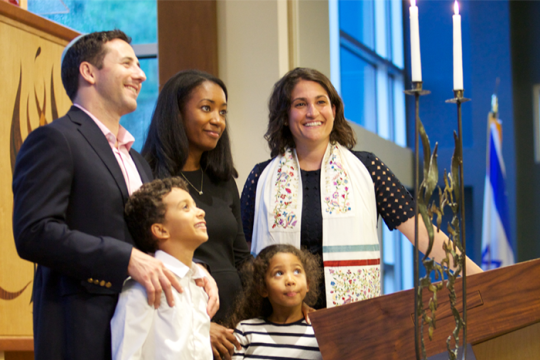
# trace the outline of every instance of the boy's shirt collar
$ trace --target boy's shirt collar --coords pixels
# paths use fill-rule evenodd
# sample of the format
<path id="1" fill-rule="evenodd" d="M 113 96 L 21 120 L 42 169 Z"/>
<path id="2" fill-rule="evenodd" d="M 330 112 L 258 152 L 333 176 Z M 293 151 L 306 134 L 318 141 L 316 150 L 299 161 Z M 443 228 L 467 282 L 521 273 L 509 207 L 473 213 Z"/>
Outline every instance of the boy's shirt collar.
<path id="1" fill-rule="evenodd" d="M 192 279 L 204 278 L 205 276 L 201 269 L 194 263 L 192 262 L 191 268 L 187 266 L 179 260 L 167 253 L 161 250 L 156 250 L 154 257 L 159 260 L 162 261 L 166 268 L 167 268 L 171 271 L 181 279 L 185 277 L 189 270 L 192 270 Z"/>

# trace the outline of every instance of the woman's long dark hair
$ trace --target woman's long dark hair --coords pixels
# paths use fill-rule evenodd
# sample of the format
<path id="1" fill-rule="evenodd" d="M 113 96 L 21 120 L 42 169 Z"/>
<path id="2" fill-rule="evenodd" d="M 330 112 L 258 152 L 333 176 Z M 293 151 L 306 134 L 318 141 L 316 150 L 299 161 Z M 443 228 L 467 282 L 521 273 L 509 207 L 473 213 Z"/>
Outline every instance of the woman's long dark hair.
<path id="1" fill-rule="evenodd" d="M 147 138 L 142 150 L 142 154 L 149 163 L 155 178 L 164 178 L 179 175 L 187 160 L 189 149 L 189 141 L 186 133 L 183 115 L 186 104 L 189 100 L 194 89 L 206 81 L 212 82 L 220 86 L 224 92 L 227 100 L 228 94 L 225 84 L 221 80 L 206 72 L 195 70 L 188 70 L 177 73 L 167 81 L 159 95 L 148 132 Z M 201 166 L 213 181 L 226 181 L 234 177 L 238 177 L 238 173 L 234 167 L 227 128 L 227 124 L 226 128 L 214 149 L 203 153 L 201 160 Z"/>
<path id="2" fill-rule="evenodd" d="M 271 157 L 273 158 L 284 153 L 286 148 L 294 148 L 296 147 L 292 134 L 288 125 L 288 116 L 291 105 L 291 95 L 294 88 L 300 80 L 305 80 L 319 83 L 326 91 L 329 97 L 331 103 L 335 108 L 335 115 L 333 128 L 330 135 L 330 141 L 339 143 L 351 150 L 356 144 L 354 132 L 344 116 L 344 108 L 343 103 L 338 93 L 328 78 L 323 74 L 315 69 L 305 68 L 295 68 L 283 76 L 279 81 L 275 83 L 273 91 L 269 101 L 269 121 L 267 131 L 265 136 L 271 151 Z"/>
<path id="3" fill-rule="evenodd" d="M 319 284 L 322 278 L 322 270 L 320 266 L 320 257 L 311 253 L 305 249 L 301 250 L 291 245 L 285 244 L 276 244 L 264 248 L 258 255 L 253 262 L 245 262 L 243 271 L 247 281 L 245 288 L 242 294 L 237 300 L 232 314 L 225 323 L 230 328 L 234 328 L 243 320 L 261 317 L 267 318 L 272 314 L 273 310 L 268 298 L 261 295 L 266 288 L 266 276 L 271 259 L 278 253 L 290 253 L 294 255 L 299 259 L 303 266 L 309 288 L 304 301 L 307 305 L 312 305 L 316 303 L 319 293 Z"/>

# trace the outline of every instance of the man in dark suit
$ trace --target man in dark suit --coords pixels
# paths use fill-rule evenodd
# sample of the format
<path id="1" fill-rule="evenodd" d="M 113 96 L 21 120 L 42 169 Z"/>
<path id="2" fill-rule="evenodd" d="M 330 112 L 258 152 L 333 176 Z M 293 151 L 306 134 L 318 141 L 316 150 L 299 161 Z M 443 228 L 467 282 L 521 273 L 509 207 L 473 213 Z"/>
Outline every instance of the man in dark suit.
<path id="1" fill-rule="evenodd" d="M 22 258 L 39 264 L 35 275 L 33 301 L 35 359 L 111 359 L 110 322 L 124 281 L 128 275 L 146 287 L 149 304 L 159 306 L 162 289 L 170 306 L 174 306 L 171 287 L 182 290 L 173 274 L 159 261 L 136 249 L 125 222 L 123 212 L 127 197 L 143 183 L 152 180 L 152 173 L 147 163 L 131 146 L 134 139 L 119 123 L 120 117 L 135 110 L 137 97 L 146 77 L 125 34 L 118 30 L 84 35 L 68 46 L 62 61 L 62 79 L 67 93 L 74 104 L 65 116 L 33 131 L 26 139 L 18 154 L 13 181 L 14 204 L 13 227 L 17 250 Z M 209 280 L 205 288 L 212 299 L 216 299 L 217 291 Z"/>

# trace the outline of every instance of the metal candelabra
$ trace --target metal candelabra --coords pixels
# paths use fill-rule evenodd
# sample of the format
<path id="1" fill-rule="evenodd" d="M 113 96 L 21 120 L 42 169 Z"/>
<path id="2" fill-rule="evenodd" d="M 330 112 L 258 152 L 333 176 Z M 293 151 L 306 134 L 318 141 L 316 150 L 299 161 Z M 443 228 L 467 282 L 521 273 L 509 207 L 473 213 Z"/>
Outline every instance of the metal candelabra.
<path id="1" fill-rule="evenodd" d="M 466 247 L 465 224 L 465 202 L 463 160 L 462 155 L 459 162 L 460 191 L 461 195 L 460 200 L 461 230 L 461 241 L 463 258 L 462 277 L 462 291 L 463 313 L 462 320 L 463 318 L 463 359 L 467 359 L 467 328 L 466 324 L 467 320 L 466 291 L 466 268 L 465 264 L 466 258 Z M 460 140 L 456 143 L 456 147 L 459 147 L 459 153 L 463 155 L 462 128 L 462 113 L 461 104 L 472 100 L 464 97 L 464 90 L 454 90 L 454 98 L 446 101 L 448 103 L 455 103 L 457 107 L 458 139 Z M 458 341 L 455 346 L 458 347 Z"/>
<path id="2" fill-rule="evenodd" d="M 457 325 L 447 340 L 447 347 L 450 360 L 456 360 L 459 347 L 459 332 L 463 328 L 463 356 L 466 360 L 466 316 L 465 225 L 463 168 L 462 123 L 461 104 L 470 100 L 463 97 L 463 90 L 455 91 L 455 97 L 446 102 L 456 103 L 458 110 L 458 135 L 454 132 L 455 147 L 452 159 L 450 175 L 444 172 L 445 187 L 442 191 L 438 185 L 437 143 L 432 154 L 430 143 L 419 115 L 419 97 L 431 93 L 423 89 L 422 82 L 413 82 L 413 88 L 404 92 L 415 97 L 415 169 L 414 173 L 415 209 L 415 237 L 414 244 L 416 249 L 414 259 L 415 313 L 415 348 L 417 360 L 426 359 L 426 352 L 423 334 L 424 324 L 428 325 L 430 340 L 435 328 L 437 301 L 437 292 L 443 289 L 445 274 L 447 279 L 446 286 L 449 292 L 450 304 Z M 433 223 L 433 217 L 437 214 L 437 232 L 439 230 L 446 205 L 451 208 L 454 216 L 448 227 L 449 236 L 452 241 L 444 243 L 445 258 L 438 265 L 429 257 L 434 244 L 435 233 Z M 419 214 L 426 227 L 429 239 L 429 244 L 422 261 L 426 271 L 426 276 L 419 279 L 419 259 L 418 242 Z M 463 276 L 462 288 L 463 294 L 463 317 L 456 308 L 456 295 L 454 287 L 455 280 L 459 275 Z M 419 140 L 422 141 L 424 159 L 423 164 L 423 181 L 419 185 Z M 427 310 L 423 304 L 423 289 L 431 291 L 432 295 Z M 437 187 L 439 195 L 439 205 L 431 202 L 432 194 Z M 443 282 L 432 284 L 430 276 L 433 271 L 436 280 L 440 277 Z M 450 345 L 453 337 L 456 346 Z"/>
<path id="3" fill-rule="evenodd" d="M 423 84 L 420 80 L 419 82 L 413 82 L 413 89 L 405 91 L 405 94 L 415 96 L 415 160 L 414 164 L 415 168 L 414 173 L 414 189 L 415 197 L 418 193 L 419 187 L 418 181 L 419 173 L 419 142 L 418 138 L 420 121 L 419 112 L 419 100 L 421 96 L 430 94 L 430 90 L 423 90 Z M 414 256 L 414 278 L 415 300 L 415 350 L 417 355 L 417 359 L 419 359 L 419 338 L 420 338 L 418 322 L 419 315 L 418 302 L 417 300 L 419 288 L 419 263 L 418 242 L 418 201 L 415 201 L 415 240 L 414 245 L 416 250 Z"/>

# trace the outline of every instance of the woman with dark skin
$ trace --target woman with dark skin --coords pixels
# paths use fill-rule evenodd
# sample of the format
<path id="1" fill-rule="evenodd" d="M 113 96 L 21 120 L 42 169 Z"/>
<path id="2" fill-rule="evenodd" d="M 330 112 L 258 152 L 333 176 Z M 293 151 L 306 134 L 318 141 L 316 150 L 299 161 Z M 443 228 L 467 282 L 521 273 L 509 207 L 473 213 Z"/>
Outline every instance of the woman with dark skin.
<path id="1" fill-rule="evenodd" d="M 344 116 L 344 108 L 341 98 L 327 77 L 315 69 L 297 68 L 284 75 L 275 85 L 269 103 L 269 123 L 265 137 L 271 150 L 272 159 L 256 165 L 247 179 L 242 195 L 242 216 L 246 238 L 252 245 L 252 253 L 256 254 L 270 244 L 285 243 L 309 249 L 312 253 L 321 255 L 324 278 L 316 308 L 339 305 L 380 295 L 380 249 L 377 237 L 377 217 L 381 215 L 391 230 L 398 229 L 413 243 L 415 230 L 414 211 L 414 200 L 388 167 L 373 153 L 352 150 L 356 143 L 354 133 Z M 435 242 L 430 256 L 439 262 L 446 257 L 442 245 L 449 237 L 435 229 Z M 419 250 L 425 253 L 429 243 L 426 227 L 420 218 L 419 235 Z M 482 272 L 476 264 L 467 258 L 467 274 Z"/>
<path id="2" fill-rule="evenodd" d="M 232 306 L 234 299 L 243 289 L 238 271 L 244 262 L 248 261 L 252 258 L 243 233 L 240 212 L 239 193 L 234 179 L 238 176 L 233 164 L 227 128 L 227 89 L 221 80 L 205 72 L 191 70 L 180 72 L 172 77 L 164 86 L 159 96 L 142 153 L 150 165 L 156 178 L 179 176 L 186 180 L 190 186 L 190 193 L 199 208 L 205 210 L 209 240 L 197 249 L 194 257 L 206 263 L 219 288 L 220 308 L 212 320 L 210 332 L 214 357 L 218 359 L 230 359 L 235 347 L 240 346 L 232 331 L 221 325 Z"/>

